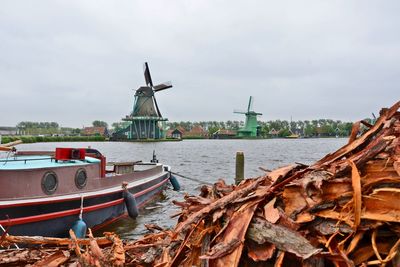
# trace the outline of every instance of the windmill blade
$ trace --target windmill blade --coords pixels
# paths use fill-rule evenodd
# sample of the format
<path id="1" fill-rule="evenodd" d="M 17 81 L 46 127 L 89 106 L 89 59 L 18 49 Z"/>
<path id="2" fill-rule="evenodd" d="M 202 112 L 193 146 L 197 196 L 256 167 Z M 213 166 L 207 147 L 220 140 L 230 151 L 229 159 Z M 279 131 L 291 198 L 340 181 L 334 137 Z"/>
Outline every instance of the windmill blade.
<path id="1" fill-rule="evenodd" d="M 153 90 L 156 92 L 160 91 L 173 87 L 171 82 L 164 82 L 166 83 L 162 83 L 153 87 Z"/>
<path id="2" fill-rule="evenodd" d="M 148 64 L 146 61 L 144 64 L 144 74 L 147 87 L 148 86 L 153 87 L 153 83 L 151 77 L 149 69 Z"/>
<path id="3" fill-rule="evenodd" d="M 253 97 L 251 95 L 249 99 L 248 110 L 247 109 L 248 113 L 251 109 L 252 110 L 253 101 Z"/>
<path id="4" fill-rule="evenodd" d="M 248 112 L 239 110 L 235 110 L 232 112 L 240 114 L 245 114 Z"/>
<path id="5" fill-rule="evenodd" d="M 161 117 L 162 117 L 162 116 L 159 109 L 155 96 L 153 96 L 154 101 L 158 116 Z"/>

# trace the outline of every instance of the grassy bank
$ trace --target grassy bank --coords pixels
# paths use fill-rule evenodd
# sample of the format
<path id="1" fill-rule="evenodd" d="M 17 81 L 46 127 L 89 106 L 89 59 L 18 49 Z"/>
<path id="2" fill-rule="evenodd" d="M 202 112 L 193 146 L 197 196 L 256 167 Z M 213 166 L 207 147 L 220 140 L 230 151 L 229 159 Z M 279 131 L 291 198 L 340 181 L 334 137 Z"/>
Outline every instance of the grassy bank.
<path id="1" fill-rule="evenodd" d="M 3 144 L 11 142 L 18 140 L 20 140 L 24 143 L 50 142 L 85 142 L 92 141 L 90 142 L 97 141 L 106 141 L 105 137 L 101 136 L 2 136 L 1 141 Z"/>

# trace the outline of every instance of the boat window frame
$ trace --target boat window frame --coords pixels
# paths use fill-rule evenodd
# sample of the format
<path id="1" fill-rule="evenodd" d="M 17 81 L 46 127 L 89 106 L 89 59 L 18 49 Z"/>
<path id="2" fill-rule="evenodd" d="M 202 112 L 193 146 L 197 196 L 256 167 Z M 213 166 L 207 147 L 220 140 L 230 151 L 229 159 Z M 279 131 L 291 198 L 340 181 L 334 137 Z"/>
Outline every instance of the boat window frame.
<path id="1" fill-rule="evenodd" d="M 82 168 L 80 168 L 76 171 L 74 181 L 77 188 L 80 189 L 84 189 L 87 184 L 88 177 L 86 169 Z M 83 184 L 82 185 L 78 183 L 78 175 L 83 172 L 85 175 L 85 180 Z"/>
<path id="2" fill-rule="evenodd" d="M 46 171 L 42 177 L 41 182 L 42 191 L 46 194 L 49 195 L 51 195 L 55 193 L 58 187 L 59 182 L 58 179 L 58 175 L 53 171 Z M 48 189 L 45 185 L 45 180 L 49 175 L 53 175 L 55 178 L 55 184 L 54 188 L 50 189 Z"/>

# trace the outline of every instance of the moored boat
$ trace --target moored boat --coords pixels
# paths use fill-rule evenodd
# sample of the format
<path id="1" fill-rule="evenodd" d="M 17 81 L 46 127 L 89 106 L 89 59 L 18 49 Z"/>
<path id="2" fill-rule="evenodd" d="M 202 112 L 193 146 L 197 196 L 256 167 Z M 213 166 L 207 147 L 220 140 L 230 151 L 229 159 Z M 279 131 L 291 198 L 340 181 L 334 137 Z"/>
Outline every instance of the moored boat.
<path id="1" fill-rule="evenodd" d="M 55 152 L 28 151 L 14 152 L 12 156 L 0 160 L 0 223 L 11 235 L 34 235 L 63 237 L 68 235 L 68 231 L 79 222 L 85 227 L 98 228 L 118 219 L 128 213 L 132 218 L 138 215 L 137 211 L 162 191 L 171 178 L 170 167 L 159 163 L 154 159 L 147 163 L 139 161 L 133 162 L 107 163 L 105 158 L 99 151 L 92 149 L 57 148 Z"/>
<path id="2" fill-rule="evenodd" d="M 284 138 L 292 139 L 296 139 L 300 137 L 300 136 L 296 134 L 292 134 L 287 136 Z"/>

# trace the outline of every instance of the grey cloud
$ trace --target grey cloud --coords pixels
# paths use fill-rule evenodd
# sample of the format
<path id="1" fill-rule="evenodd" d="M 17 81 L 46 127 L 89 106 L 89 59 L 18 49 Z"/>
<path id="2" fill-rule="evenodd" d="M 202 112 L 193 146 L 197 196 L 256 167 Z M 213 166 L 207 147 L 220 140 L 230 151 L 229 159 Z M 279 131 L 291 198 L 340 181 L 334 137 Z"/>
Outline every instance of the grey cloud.
<path id="1" fill-rule="evenodd" d="M 13 125 L 22 120 L 46 121 L 53 120 L 63 125 L 81 127 L 98 118 L 113 123 L 128 113 L 132 106 L 134 89 L 143 84 L 142 63 L 148 60 L 154 81 L 160 82 L 172 80 L 174 87 L 157 95 L 162 114 L 173 121 L 186 120 L 233 120 L 242 118 L 231 111 L 244 108 L 251 94 L 255 97 L 255 109 L 263 114 L 262 119 L 301 119 L 324 118 L 351 120 L 363 118 L 399 100 L 400 38 L 398 34 L 400 22 L 397 12 L 400 4 L 396 1 L 260 1 L 77 1 L 1 1 L 0 6 L 0 85 L 2 105 L 0 125 Z M 67 113 L 61 107 L 79 106 Z"/>

